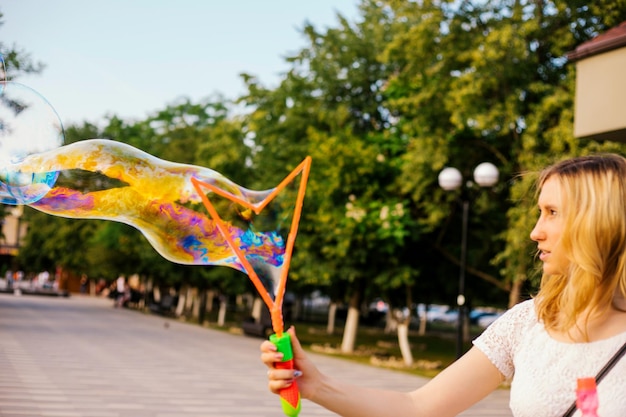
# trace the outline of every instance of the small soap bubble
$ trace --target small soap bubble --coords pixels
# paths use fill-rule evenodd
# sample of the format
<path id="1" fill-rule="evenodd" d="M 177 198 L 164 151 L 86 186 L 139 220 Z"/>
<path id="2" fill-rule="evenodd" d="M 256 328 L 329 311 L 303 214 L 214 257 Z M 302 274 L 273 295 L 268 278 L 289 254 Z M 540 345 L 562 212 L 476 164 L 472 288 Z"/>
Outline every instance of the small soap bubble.
<path id="1" fill-rule="evenodd" d="M 20 171 L 19 165 L 27 156 L 44 152 L 62 146 L 64 141 L 64 130 L 60 119 L 56 111 L 46 99 L 36 91 L 25 85 L 10 81 L 0 81 L 0 203 L 17 205 L 22 204 L 28 204 L 38 200 L 48 192 L 56 180 L 58 173 L 54 172 L 38 173 Z M 4 75 L 5 70 L 1 69 L 0 76 Z"/>

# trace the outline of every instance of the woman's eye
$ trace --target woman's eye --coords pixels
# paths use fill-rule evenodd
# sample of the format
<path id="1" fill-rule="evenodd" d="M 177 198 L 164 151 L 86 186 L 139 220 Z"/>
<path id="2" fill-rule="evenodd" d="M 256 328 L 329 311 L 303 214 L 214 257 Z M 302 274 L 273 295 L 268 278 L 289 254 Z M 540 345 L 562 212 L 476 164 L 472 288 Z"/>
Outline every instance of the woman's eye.
<path id="1" fill-rule="evenodd" d="M 538 215 L 538 217 L 545 216 L 551 216 L 553 217 L 558 215 L 558 214 L 557 210 L 553 209 L 539 209 L 537 213 Z"/>

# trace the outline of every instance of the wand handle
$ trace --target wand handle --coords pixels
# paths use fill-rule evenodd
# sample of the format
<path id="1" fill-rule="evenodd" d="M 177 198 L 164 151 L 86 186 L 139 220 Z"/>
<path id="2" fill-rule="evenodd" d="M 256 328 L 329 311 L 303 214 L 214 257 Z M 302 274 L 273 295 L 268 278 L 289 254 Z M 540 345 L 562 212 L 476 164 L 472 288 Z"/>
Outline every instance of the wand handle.
<path id="1" fill-rule="evenodd" d="M 300 394 L 295 379 L 289 387 L 280 390 L 279 392 L 283 411 L 288 417 L 297 417 L 301 409 Z M 283 360 L 280 362 L 276 362 L 275 367 L 278 369 L 294 369 L 293 351 L 292 353 L 290 334 L 284 333 L 280 336 L 274 334 L 270 336 L 270 341 L 276 345 L 278 352 L 283 353 Z"/>

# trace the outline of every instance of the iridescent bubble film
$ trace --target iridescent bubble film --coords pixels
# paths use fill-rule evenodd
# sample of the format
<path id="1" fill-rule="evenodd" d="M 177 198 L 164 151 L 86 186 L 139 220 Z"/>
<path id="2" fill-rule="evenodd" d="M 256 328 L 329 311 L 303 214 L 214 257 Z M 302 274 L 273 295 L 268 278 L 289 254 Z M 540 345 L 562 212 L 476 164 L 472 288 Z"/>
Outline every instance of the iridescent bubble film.
<path id="1" fill-rule="evenodd" d="M 60 147 L 64 140 L 63 128 L 60 119 L 52 106 L 36 91 L 20 83 L 0 81 L 0 203 L 9 204 L 28 204 L 37 200 L 43 196 L 55 182 L 58 172 L 48 172 L 26 173 L 13 170 L 13 165 L 19 163 L 29 155 L 36 154 Z"/>
<path id="2" fill-rule="evenodd" d="M 12 163 L 5 167 L 5 176 L 29 178 L 52 176 L 57 181 L 21 181 L 20 193 L 11 196 L 19 204 L 26 204 L 48 214 L 70 218 L 111 220 L 128 224 L 140 230 L 156 250 L 166 259 L 180 264 L 229 266 L 245 272 L 241 263 L 202 205 L 201 197 L 191 183 L 191 178 L 210 184 L 223 191 L 224 196 L 211 195 L 211 199 L 228 228 L 228 232 L 253 266 L 270 294 L 274 294 L 285 251 L 286 236 L 291 221 L 293 202 L 289 203 L 279 196 L 258 215 L 233 201 L 237 199 L 247 202 L 253 207 L 262 204 L 274 189 L 254 191 L 241 187 L 219 173 L 207 168 L 165 161 L 124 143 L 103 139 L 90 139 L 27 156 L 18 163 Z M 286 199 L 295 195 L 287 190 L 282 194 Z"/>

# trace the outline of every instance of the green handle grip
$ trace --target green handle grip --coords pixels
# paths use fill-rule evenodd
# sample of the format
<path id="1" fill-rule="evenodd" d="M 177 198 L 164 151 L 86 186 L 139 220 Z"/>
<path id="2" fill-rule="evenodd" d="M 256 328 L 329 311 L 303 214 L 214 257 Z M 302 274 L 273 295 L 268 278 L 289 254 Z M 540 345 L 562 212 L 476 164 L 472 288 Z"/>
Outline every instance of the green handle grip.
<path id="1" fill-rule="evenodd" d="M 300 393 L 299 392 L 295 379 L 290 386 L 279 391 L 283 412 L 290 417 L 297 417 L 301 409 Z M 276 369 L 293 369 L 294 367 L 293 355 L 290 336 L 288 333 L 284 333 L 279 337 L 278 335 L 274 334 L 270 336 L 270 341 L 276 345 L 278 352 L 283 353 L 283 360 L 275 364 Z"/>

